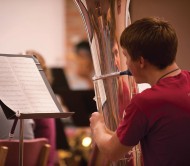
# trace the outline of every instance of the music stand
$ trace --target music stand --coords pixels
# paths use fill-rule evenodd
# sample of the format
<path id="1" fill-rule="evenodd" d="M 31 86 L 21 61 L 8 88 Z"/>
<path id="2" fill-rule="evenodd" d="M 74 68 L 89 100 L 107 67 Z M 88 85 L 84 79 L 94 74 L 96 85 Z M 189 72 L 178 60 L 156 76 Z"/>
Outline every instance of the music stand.
<path id="1" fill-rule="evenodd" d="M 7 119 L 13 119 L 20 120 L 19 149 L 19 166 L 23 166 L 23 123 L 24 119 L 47 118 L 66 118 L 72 115 L 74 112 L 63 112 L 61 106 L 57 100 L 51 87 L 37 59 L 33 56 L 22 55 L 4 54 L 0 54 L 0 64 L 1 68 L 0 72 L 1 76 L 0 83 L 0 105 Z"/>

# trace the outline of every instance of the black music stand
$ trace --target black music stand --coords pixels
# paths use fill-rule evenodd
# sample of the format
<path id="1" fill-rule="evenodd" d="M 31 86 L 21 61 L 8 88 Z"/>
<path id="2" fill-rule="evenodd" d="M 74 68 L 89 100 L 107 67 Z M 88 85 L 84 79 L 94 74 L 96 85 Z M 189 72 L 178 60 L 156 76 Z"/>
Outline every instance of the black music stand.
<path id="1" fill-rule="evenodd" d="M 19 159 L 19 166 L 23 166 L 23 123 L 24 119 L 55 118 L 66 118 L 72 115 L 74 112 L 63 112 L 61 106 L 57 100 L 51 87 L 38 61 L 35 57 L 31 56 L 23 55 L 0 54 L 0 65 L 2 69 L 0 72 L 1 76 L 0 85 L 0 105 L 7 119 L 20 119 L 20 126 Z M 37 108 L 39 107 L 33 107 L 32 103 L 36 106 L 37 103 L 40 108 L 40 104 L 37 100 L 46 98 L 47 95 L 49 97 L 45 100 L 49 104 L 50 102 L 49 108 L 50 110 L 41 110 L 45 107 L 43 107 L 37 111 L 33 110 L 31 112 L 27 110 L 25 113 L 24 107 L 22 111 L 18 110 L 20 109 L 14 110 L 6 103 L 11 103 L 13 107 L 18 108 L 24 102 L 14 97 L 14 103 L 12 102 L 14 95 L 10 90 L 13 85 L 19 90 L 16 92 L 26 97 L 26 102 L 24 104 L 29 105 L 30 108 Z M 30 101 L 30 98 L 26 92 L 30 92 L 30 95 L 36 92 L 35 89 L 31 89 L 29 88 L 35 85 L 33 84 L 34 82 L 36 87 L 43 87 L 43 91 L 40 94 L 39 98 L 32 98 L 32 101 Z M 39 78 L 37 81 L 28 76 L 32 73 L 33 78 Z M 9 82 L 10 77 L 12 81 L 17 84 L 9 85 L 13 82 Z M 30 62 L 27 66 L 25 62 Z M 18 71 L 21 71 L 18 76 L 17 73 Z M 53 107 L 56 110 L 51 110 Z M 24 90 L 28 87 L 27 91 Z M 43 104 L 45 103 L 41 102 L 43 106 Z M 38 96 L 36 95 L 34 94 L 34 96 Z M 5 90 L 8 89 L 8 91 Z M 22 72 L 23 69 L 23 74 Z"/>

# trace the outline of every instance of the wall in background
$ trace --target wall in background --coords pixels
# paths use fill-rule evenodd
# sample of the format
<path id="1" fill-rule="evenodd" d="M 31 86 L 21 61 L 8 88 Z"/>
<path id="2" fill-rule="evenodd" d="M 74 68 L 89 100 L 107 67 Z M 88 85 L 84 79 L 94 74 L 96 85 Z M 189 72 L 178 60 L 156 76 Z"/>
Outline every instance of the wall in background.
<path id="1" fill-rule="evenodd" d="M 85 26 L 82 19 L 82 16 L 81 16 L 77 6 L 76 5 L 73 0 L 66 0 L 65 5 L 65 9 L 66 31 L 66 45 L 67 51 L 68 53 L 73 52 L 73 48 L 75 44 L 84 39 L 87 39 L 87 34 L 85 30 Z"/>
<path id="2" fill-rule="evenodd" d="M 177 61 L 180 66 L 182 68 L 190 70 L 190 63 L 189 65 L 190 59 L 190 48 L 189 44 L 190 40 L 190 23 L 189 19 L 190 13 L 189 6 L 190 8 L 190 1 L 188 0 L 136 0 L 131 0 L 130 6 L 131 16 L 132 22 L 143 17 L 154 16 L 158 16 L 165 19 L 171 23 L 174 27 L 178 36 L 179 41 L 179 45 L 177 55 Z"/>
<path id="3" fill-rule="evenodd" d="M 64 64 L 64 56 L 72 50 L 74 44 L 80 40 L 86 38 L 86 34 L 82 18 L 73 0 L 23 0 L 7 0 L 0 2 L 0 53 L 17 54 L 27 49 L 35 49 L 44 55 L 47 62 L 48 66 L 52 67 L 57 66 L 62 67 Z M 184 0 L 181 1 L 177 0 L 131 0 L 130 5 L 132 22 L 140 18 L 147 16 L 158 16 L 163 17 L 174 25 L 179 39 L 179 45 L 177 61 L 182 68 L 190 69 L 189 60 L 190 62 L 190 48 L 188 44 L 190 37 L 190 24 L 189 20 L 190 10 L 189 12 L 190 0 Z"/>
<path id="4" fill-rule="evenodd" d="M 65 25 L 64 0 L 7 0 L 0 2 L 0 53 L 13 54 L 17 54 L 22 52 L 27 49 L 34 49 L 40 52 L 45 58 L 48 66 L 64 66 L 65 42 Z"/>

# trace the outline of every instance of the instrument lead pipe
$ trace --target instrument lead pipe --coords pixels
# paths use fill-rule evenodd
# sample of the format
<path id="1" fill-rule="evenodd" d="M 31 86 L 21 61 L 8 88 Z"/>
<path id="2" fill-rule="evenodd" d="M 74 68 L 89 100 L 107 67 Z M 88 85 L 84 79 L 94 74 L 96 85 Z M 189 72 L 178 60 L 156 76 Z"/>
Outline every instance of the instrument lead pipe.
<path id="1" fill-rule="evenodd" d="M 95 76 L 91 79 L 94 81 L 98 80 L 103 79 L 109 78 L 116 77 L 124 75 L 132 76 L 132 73 L 128 70 L 123 71 L 115 72 L 108 74 L 97 76 Z"/>

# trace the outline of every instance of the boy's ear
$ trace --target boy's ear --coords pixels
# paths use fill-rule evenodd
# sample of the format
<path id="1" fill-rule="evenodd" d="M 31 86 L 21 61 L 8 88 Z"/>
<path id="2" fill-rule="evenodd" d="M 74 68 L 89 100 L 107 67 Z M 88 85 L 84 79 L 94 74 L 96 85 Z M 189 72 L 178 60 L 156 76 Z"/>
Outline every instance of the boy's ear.
<path id="1" fill-rule="evenodd" d="M 139 60 L 140 67 L 143 68 L 145 67 L 145 59 L 141 56 Z"/>

